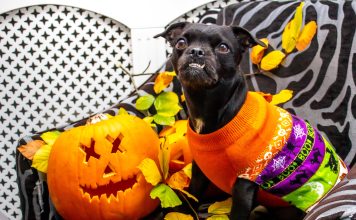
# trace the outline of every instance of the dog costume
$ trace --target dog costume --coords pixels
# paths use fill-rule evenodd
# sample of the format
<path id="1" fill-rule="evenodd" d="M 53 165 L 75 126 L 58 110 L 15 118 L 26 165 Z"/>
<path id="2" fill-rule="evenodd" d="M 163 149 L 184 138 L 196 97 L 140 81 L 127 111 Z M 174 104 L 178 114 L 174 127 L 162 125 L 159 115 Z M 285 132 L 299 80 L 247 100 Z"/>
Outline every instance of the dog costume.
<path id="1" fill-rule="evenodd" d="M 322 137 L 320 133 L 307 122 L 289 113 L 285 110 L 269 103 L 259 94 L 254 92 L 248 92 L 245 102 L 235 117 L 226 125 L 217 131 L 207 134 L 196 134 L 189 126 L 187 134 L 193 157 L 196 162 L 205 175 L 216 185 L 227 193 L 231 193 L 232 187 L 238 176 L 255 182 L 267 192 L 277 196 L 303 210 L 308 211 L 336 185 L 347 173 L 346 166 L 336 153 L 333 147 Z"/>

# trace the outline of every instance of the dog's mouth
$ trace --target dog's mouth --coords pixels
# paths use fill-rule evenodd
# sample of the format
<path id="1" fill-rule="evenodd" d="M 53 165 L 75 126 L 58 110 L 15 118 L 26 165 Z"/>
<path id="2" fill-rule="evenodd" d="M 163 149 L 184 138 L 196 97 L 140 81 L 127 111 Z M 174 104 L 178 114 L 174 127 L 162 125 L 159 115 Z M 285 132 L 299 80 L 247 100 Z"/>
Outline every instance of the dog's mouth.
<path id="1" fill-rule="evenodd" d="M 213 86 L 217 83 L 218 79 L 218 76 L 214 67 L 215 66 L 210 63 L 202 60 L 186 60 L 182 59 L 178 64 L 178 76 L 182 84 L 186 86 L 197 88 L 209 88 Z"/>
<path id="2" fill-rule="evenodd" d="M 194 63 L 190 63 L 189 66 L 189 67 L 194 68 L 200 69 L 204 69 L 205 65 L 205 64 Z"/>

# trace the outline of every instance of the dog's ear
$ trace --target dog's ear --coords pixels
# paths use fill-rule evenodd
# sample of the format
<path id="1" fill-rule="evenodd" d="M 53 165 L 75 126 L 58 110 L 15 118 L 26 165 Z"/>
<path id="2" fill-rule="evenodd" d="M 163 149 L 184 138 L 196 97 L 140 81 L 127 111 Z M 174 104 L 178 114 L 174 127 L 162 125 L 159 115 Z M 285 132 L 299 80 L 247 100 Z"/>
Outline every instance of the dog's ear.
<path id="1" fill-rule="evenodd" d="M 241 27 L 237 26 L 231 26 L 233 32 L 242 46 L 245 48 L 250 48 L 256 45 L 259 45 L 265 47 L 267 46 L 261 41 L 255 37 L 247 30 Z"/>
<path id="2" fill-rule="evenodd" d="M 165 38 L 170 44 L 172 47 L 173 41 L 174 39 L 181 34 L 183 30 L 186 26 L 190 24 L 189 22 L 178 22 L 180 23 L 175 23 L 171 25 L 163 32 L 154 36 L 154 38 L 161 37 Z"/>

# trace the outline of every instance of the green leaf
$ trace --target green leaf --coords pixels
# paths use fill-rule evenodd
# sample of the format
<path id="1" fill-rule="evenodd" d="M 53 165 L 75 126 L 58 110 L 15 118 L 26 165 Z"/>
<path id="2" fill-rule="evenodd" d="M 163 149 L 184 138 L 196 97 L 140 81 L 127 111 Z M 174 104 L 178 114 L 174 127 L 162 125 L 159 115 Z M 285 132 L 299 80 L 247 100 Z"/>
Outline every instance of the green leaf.
<path id="1" fill-rule="evenodd" d="M 154 105 L 157 111 L 160 115 L 169 117 L 170 116 L 175 116 L 181 109 L 181 107 L 179 105 L 179 99 L 176 93 L 172 92 L 163 92 L 158 96 L 154 102 Z"/>
<path id="2" fill-rule="evenodd" d="M 136 104 L 136 109 L 141 110 L 146 110 L 150 108 L 154 102 L 155 101 L 155 97 L 152 95 L 144 95 L 146 96 L 142 96 L 137 99 Z"/>
<path id="3" fill-rule="evenodd" d="M 56 140 L 61 133 L 62 132 L 56 131 L 48 131 L 50 132 L 46 132 L 41 135 L 42 140 L 43 140 L 49 145 L 53 145 Z"/>
<path id="4" fill-rule="evenodd" d="M 159 198 L 161 202 L 161 207 L 164 208 L 174 207 L 178 206 L 182 204 L 182 202 L 174 191 L 168 186 L 164 184 L 160 184 L 155 187 L 152 190 L 150 194 L 150 196 L 152 199 Z"/>
<path id="5" fill-rule="evenodd" d="M 162 181 L 162 177 L 160 172 L 154 160 L 153 160 L 149 158 L 145 158 L 140 164 L 138 167 L 140 169 L 144 176 L 147 182 L 153 184 L 151 185 L 155 186 L 160 182 Z"/>
<path id="6" fill-rule="evenodd" d="M 175 120 L 174 116 L 166 117 L 168 116 L 160 115 L 158 112 L 157 114 L 153 116 L 154 122 L 161 125 L 168 125 L 172 126 L 175 122 Z"/>

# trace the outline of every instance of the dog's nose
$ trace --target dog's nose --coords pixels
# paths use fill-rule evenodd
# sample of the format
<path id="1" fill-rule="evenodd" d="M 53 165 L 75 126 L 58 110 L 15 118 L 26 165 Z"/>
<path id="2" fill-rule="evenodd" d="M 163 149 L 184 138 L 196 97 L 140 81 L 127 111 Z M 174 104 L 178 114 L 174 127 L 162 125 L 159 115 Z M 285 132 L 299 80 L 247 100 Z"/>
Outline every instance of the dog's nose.
<path id="1" fill-rule="evenodd" d="M 206 54 L 205 53 L 201 48 L 192 48 L 190 51 L 190 55 L 194 57 L 202 57 Z"/>

